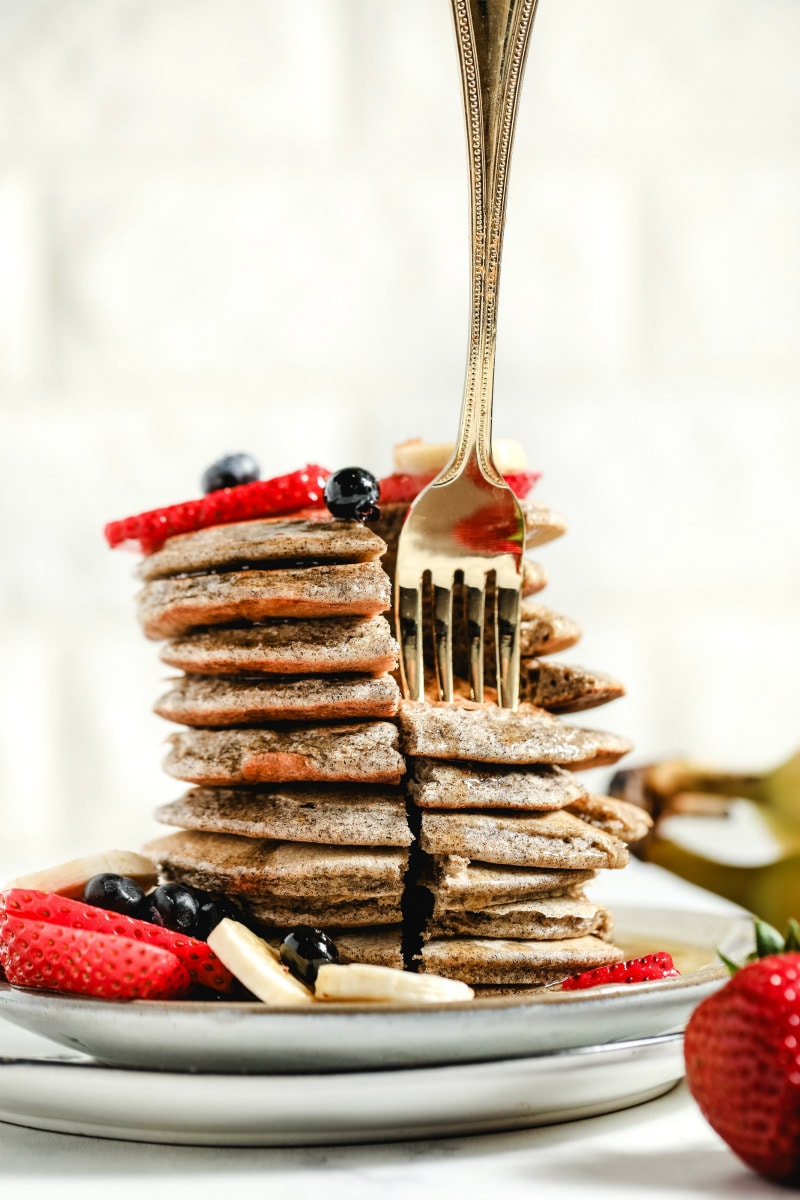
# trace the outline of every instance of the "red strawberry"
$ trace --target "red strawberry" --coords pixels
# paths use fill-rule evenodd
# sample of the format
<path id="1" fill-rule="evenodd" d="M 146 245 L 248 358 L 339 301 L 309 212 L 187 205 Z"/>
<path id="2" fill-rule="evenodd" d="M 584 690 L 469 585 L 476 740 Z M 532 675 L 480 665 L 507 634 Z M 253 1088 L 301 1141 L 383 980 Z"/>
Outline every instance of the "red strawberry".
<path id="1" fill-rule="evenodd" d="M 324 504 L 323 489 L 330 472 L 317 465 L 310 465 L 291 474 L 214 491 L 199 499 L 150 511 L 107 524 L 104 531 L 107 542 L 113 548 L 123 545 L 138 543 L 140 549 L 147 554 L 159 548 L 168 537 L 214 525 L 289 513 L 307 507 L 319 507 Z"/>
<path id="2" fill-rule="evenodd" d="M 187 995 L 191 985 L 189 974 L 175 956 L 168 951 L 136 940 L 111 934 L 70 928 L 6 914 L 2 934 L 5 951 L 4 965 L 8 981 L 17 986 L 54 990 L 109 999 L 174 999 Z"/>
<path id="3" fill-rule="evenodd" d="M 415 475 L 399 473 L 393 473 L 379 481 L 381 505 L 405 503 L 411 503 L 422 490 L 426 486 L 434 479 L 436 475 Z M 521 499 L 527 496 L 540 476 L 540 472 L 512 472 L 504 477 L 506 482 L 515 494 Z"/>
<path id="4" fill-rule="evenodd" d="M 234 978 L 206 943 L 146 922 L 89 905 L 63 896 L 24 889 L 10 889 L 0 894 L 0 966 L 3 962 L 4 923 L 13 916 L 79 930 L 83 930 L 135 940 L 168 951 L 178 959 L 194 983 L 203 985 L 219 992 L 228 992 L 233 986 Z"/>
<path id="5" fill-rule="evenodd" d="M 800 927 L 793 921 L 785 941 L 771 928 L 757 922 L 757 951 L 741 969 L 724 960 L 734 973 L 724 987 L 701 1003 L 690 1018 L 685 1035 L 685 1056 L 688 1085 L 706 1120 L 748 1166 L 770 1179 L 787 1184 L 800 1185 L 800 949 Z"/>
<path id="6" fill-rule="evenodd" d="M 670 955 L 664 951 L 622 962 L 604 966 L 569 977 L 562 982 L 561 990 L 570 991 L 611 984 L 633 983 L 678 976 L 680 974 L 676 968 Z"/>

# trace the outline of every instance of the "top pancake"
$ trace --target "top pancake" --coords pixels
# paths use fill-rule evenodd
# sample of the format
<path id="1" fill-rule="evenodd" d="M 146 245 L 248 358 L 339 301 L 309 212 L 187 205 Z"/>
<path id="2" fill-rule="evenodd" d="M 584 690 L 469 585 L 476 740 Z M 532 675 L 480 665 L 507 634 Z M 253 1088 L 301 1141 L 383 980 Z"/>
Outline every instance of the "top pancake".
<path id="1" fill-rule="evenodd" d="M 340 562 L 347 563 L 378 560 L 387 548 L 382 539 L 359 521 L 331 520 L 321 513 L 319 520 L 293 517 L 280 517 L 213 526 L 169 538 L 161 549 L 145 558 L 138 568 L 137 575 L 146 581 L 184 573 L 276 563 Z"/>

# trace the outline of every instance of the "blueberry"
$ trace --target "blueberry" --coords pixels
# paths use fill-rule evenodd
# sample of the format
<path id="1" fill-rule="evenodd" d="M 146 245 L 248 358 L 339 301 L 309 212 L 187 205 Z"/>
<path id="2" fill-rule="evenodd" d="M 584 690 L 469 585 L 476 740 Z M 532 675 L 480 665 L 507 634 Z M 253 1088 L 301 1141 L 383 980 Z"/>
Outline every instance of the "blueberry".
<path id="1" fill-rule="evenodd" d="M 234 902 L 223 896 L 211 896 L 207 894 L 200 895 L 196 892 L 200 900 L 196 936 L 202 940 L 207 940 L 208 934 L 224 919 L 228 918 L 241 924 L 246 922 L 241 909 Z"/>
<path id="2" fill-rule="evenodd" d="M 325 502 L 332 515 L 337 518 L 353 519 L 364 521 L 377 519 L 379 515 L 377 504 L 380 494 L 380 488 L 374 475 L 360 467 L 349 467 L 340 470 L 331 475 L 325 484 L 324 493 Z"/>
<path id="3" fill-rule="evenodd" d="M 193 937 L 197 935 L 201 903 L 196 893 L 191 889 L 181 884 L 172 883 L 159 886 L 145 898 L 144 911 L 144 919 L 155 925 Z"/>
<path id="4" fill-rule="evenodd" d="M 290 972 L 306 984 L 311 985 L 315 982 L 319 967 L 325 964 L 338 962 L 339 954 L 334 942 L 323 932 L 305 925 L 299 925 L 284 938 L 279 950 L 281 961 L 289 968 Z"/>
<path id="5" fill-rule="evenodd" d="M 201 484 L 204 494 L 256 481 L 260 478 L 260 466 L 250 454 L 242 452 L 225 455 L 207 468 L 202 477 Z"/>
<path id="6" fill-rule="evenodd" d="M 84 903 L 121 914 L 139 918 L 145 895 L 143 889 L 132 879 L 115 874 L 103 873 L 94 876 L 88 880 L 83 889 L 82 899 Z"/>

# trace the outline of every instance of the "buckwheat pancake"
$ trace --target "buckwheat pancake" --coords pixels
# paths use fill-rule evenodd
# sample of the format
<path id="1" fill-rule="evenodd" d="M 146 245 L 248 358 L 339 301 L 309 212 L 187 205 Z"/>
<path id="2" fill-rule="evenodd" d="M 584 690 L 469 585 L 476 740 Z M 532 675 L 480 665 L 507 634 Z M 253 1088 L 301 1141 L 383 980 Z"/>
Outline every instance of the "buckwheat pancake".
<path id="1" fill-rule="evenodd" d="M 180 799 L 157 808 L 155 816 L 161 823 L 187 829 L 265 839 L 353 846 L 409 846 L 413 840 L 406 814 L 403 792 L 340 785 L 312 786 L 285 785 L 268 789 L 194 788 Z"/>
<path id="2" fill-rule="evenodd" d="M 339 963 L 364 963 L 403 969 L 404 965 L 402 950 L 402 926 L 392 925 L 362 928 L 336 929 L 326 925 L 325 930 L 334 941 L 339 954 Z M 285 930 L 264 931 L 265 940 L 277 947 L 284 938 Z"/>
<path id="3" fill-rule="evenodd" d="M 534 816 L 473 810 L 466 812 L 446 812 L 426 811 L 422 813 L 420 840 L 421 850 L 434 855 L 456 855 L 483 863 L 557 869 L 616 869 L 625 866 L 630 858 L 624 842 L 564 811 L 549 812 Z"/>
<path id="4" fill-rule="evenodd" d="M 421 950 L 420 971 L 439 974 L 459 979 L 470 984 L 515 984 L 542 985 L 574 973 L 623 960 L 624 954 L 617 946 L 592 935 L 563 940 L 543 941 L 484 938 L 454 938 L 429 940 Z"/>
<path id="5" fill-rule="evenodd" d="M 457 855 L 434 856 L 422 876 L 421 882 L 434 896 L 433 916 L 437 917 L 446 911 L 459 910 L 478 912 L 498 905 L 520 903 L 545 896 L 576 896 L 583 885 L 595 877 L 596 871 L 588 869 L 534 869 L 478 863 Z"/>
<path id="6" fill-rule="evenodd" d="M 387 546 L 373 531 L 358 521 L 333 520 L 321 511 L 319 519 L 288 517 L 267 518 L 209 527 L 168 538 L 161 549 L 144 558 L 136 573 L 144 581 L 214 568 L 241 569 L 247 566 L 284 563 L 325 562 L 353 563 L 379 560 Z"/>
<path id="7" fill-rule="evenodd" d="M 604 704 L 625 694 L 623 685 L 609 676 L 568 663 L 534 659 L 523 659 L 521 663 L 519 700 L 558 713 L 576 712 Z"/>
<path id="8" fill-rule="evenodd" d="M 593 934 L 606 940 L 611 936 L 612 922 L 610 912 L 579 893 L 576 897 L 543 898 L 496 906 L 479 911 L 459 910 L 443 913 L 429 922 L 425 934 L 426 938 L 453 936 L 549 940 L 564 940 Z"/>
<path id="9" fill-rule="evenodd" d="M 565 517 L 549 508 L 526 497 L 519 501 L 524 521 L 525 531 L 525 546 L 529 549 L 542 545 L 555 539 L 566 533 L 568 529 L 568 524 Z"/>
<path id="10" fill-rule="evenodd" d="M 401 695 L 397 683 L 392 676 L 312 676 L 277 680 L 269 678 L 235 678 L 216 676 L 188 675 L 174 680 L 170 689 L 155 704 L 154 711 L 165 719 L 188 726 L 219 727 L 267 723 L 276 721 L 345 720 L 352 718 L 388 718 L 396 715 Z"/>
<path id="11" fill-rule="evenodd" d="M 186 782 L 207 786 L 302 781 L 398 784 L 406 765 L 399 751 L 399 731 L 389 722 L 365 722 L 351 724 L 290 727 L 279 729 L 258 729 L 188 730 L 173 734 L 168 740 L 171 746 L 163 765 L 167 773 Z"/>
<path id="12" fill-rule="evenodd" d="M 385 928 L 333 931 L 332 936 L 339 952 L 339 961 L 343 963 L 366 963 L 403 969 L 404 965 L 402 949 L 402 928 L 398 926 Z"/>
<path id="13" fill-rule="evenodd" d="M 289 843 L 191 831 L 173 834 L 150 843 L 145 851 L 157 864 L 165 877 L 213 891 L 231 895 L 288 897 L 334 903 L 341 901 L 368 900 L 384 895 L 396 896 L 401 892 L 408 858 L 408 850 L 392 848 L 359 848 Z"/>
<path id="14" fill-rule="evenodd" d="M 394 670 L 398 664 L 398 648 L 385 617 L 377 616 L 372 618 L 349 617 L 311 620 L 271 620 L 243 628 L 222 626 L 197 631 L 166 643 L 160 651 L 161 661 L 187 672 L 210 675 L 279 674 L 300 674 L 363 673 L 377 675 Z"/>
<path id="15" fill-rule="evenodd" d="M 580 640 L 581 630 L 577 622 L 523 596 L 520 612 L 520 639 L 521 655 L 525 658 L 552 654 L 570 648 Z"/>
<path id="16" fill-rule="evenodd" d="M 379 562 L 365 562 L 267 570 L 248 570 L 156 579 L 145 584 L 137 596 L 138 614 L 145 635 L 153 641 L 179 636 L 194 628 L 246 620 L 259 621 L 275 617 L 300 618 L 374 616 L 386 610 L 390 603 L 390 582 Z"/>
<path id="17" fill-rule="evenodd" d="M 523 598 L 529 597 L 541 591 L 547 586 L 548 578 L 546 571 L 540 563 L 528 558 L 524 558 L 522 564 L 521 594 Z"/>
<path id="18" fill-rule="evenodd" d="M 419 759 L 414 762 L 412 775 L 408 783 L 409 795 L 417 807 L 427 809 L 504 809 L 545 811 L 563 808 L 586 796 L 587 792 L 575 774 L 557 766 L 535 765 L 523 770 L 489 764 L 465 764 L 432 759 Z"/>
<path id="19" fill-rule="evenodd" d="M 398 892 L 361 900 L 333 900 L 323 896 L 313 901 L 291 896 L 286 898 L 262 896 L 247 897 L 246 906 L 257 921 L 265 925 L 292 928 L 301 923 L 327 931 L 334 927 L 355 929 L 359 928 L 395 925 L 402 921 L 401 901 L 403 892 Z"/>
<path id="20" fill-rule="evenodd" d="M 570 805 L 570 811 L 587 823 L 595 826 L 627 843 L 633 843 L 646 836 L 653 826 L 653 820 L 645 810 L 632 803 L 602 795 L 591 794 L 576 801 Z"/>
<path id="21" fill-rule="evenodd" d="M 505 763 L 509 765 L 524 765 L 540 763 L 580 767 L 598 766 L 615 762 L 631 749 L 631 744 L 619 735 L 574 727 L 541 709 L 523 705 L 516 711 L 462 701 L 434 703 L 402 701 L 399 714 L 403 751 L 410 756 L 439 758 L 447 760 Z"/>

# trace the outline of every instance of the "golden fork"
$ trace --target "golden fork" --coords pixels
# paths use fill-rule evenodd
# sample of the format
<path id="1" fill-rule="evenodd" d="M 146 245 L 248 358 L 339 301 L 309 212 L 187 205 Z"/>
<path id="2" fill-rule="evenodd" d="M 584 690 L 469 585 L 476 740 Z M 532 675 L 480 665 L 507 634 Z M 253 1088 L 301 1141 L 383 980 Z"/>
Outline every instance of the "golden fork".
<path id="1" fill-rule="evenodd" d="M 463 582 L 472 699 L 482 702 L 487 586 L 493 581 L 498 705 L 517 708 L 519 685 L 519 622 L 524 523 L 519 503 L 494 465 L 491 440 L 497 301 L 509 166 L 520 86 L 537 0 L 451 0 L 459 55 L 467 132 L 471 203 L 471 308 L 469 353 L 457 444 L 451 461 L 410 507 L 400 536 L 395 580 L 397 629 L 401 647 L 401 671 L 405 695 L 412 700 L 424 700 L 423 591 L 428 575 L 433 589 L 434 662 L 440 699 L 453 699 L 453 596 L 455 584 Z"/>

